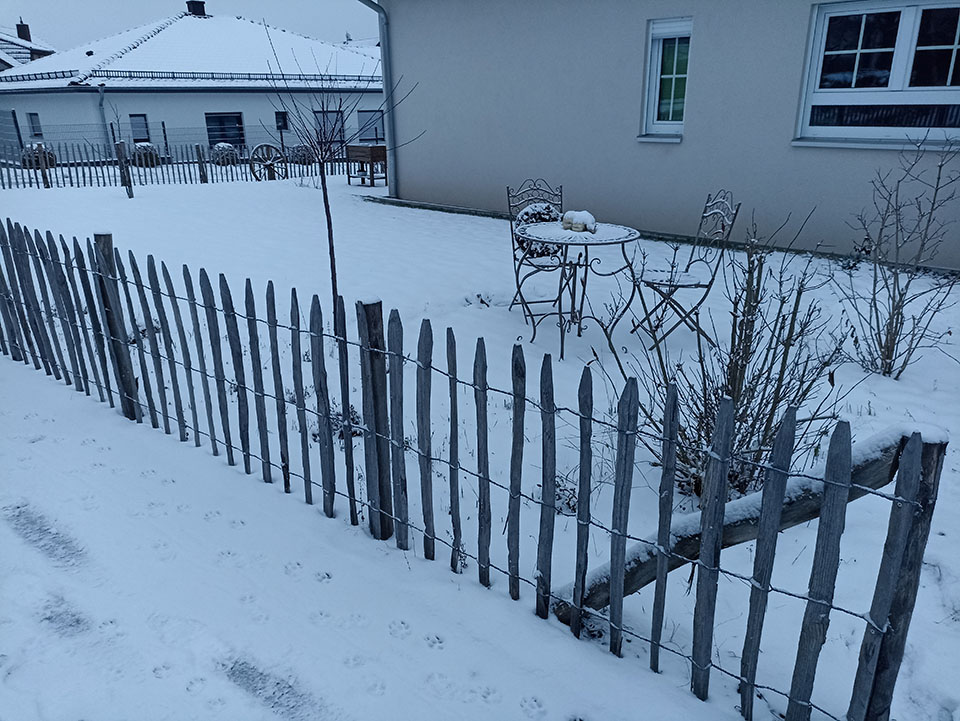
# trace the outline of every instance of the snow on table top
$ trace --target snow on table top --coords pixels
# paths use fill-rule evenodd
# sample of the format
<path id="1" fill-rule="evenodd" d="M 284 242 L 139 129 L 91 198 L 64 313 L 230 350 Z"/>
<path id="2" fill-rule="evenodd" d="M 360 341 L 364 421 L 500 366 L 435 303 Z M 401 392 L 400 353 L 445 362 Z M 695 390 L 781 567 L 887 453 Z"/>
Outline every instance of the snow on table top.
<path id="1" fill-rule="evenodd" d="M 607 223 L 597 223 L 595 233 L 565 230 L 560 222 L 532 223 L 519 227 L 515 232 L 522 237 L 533 240 L 556 244 L 577 245 L 593 245 L 616 244 L 632 241 L 639 238 L 639 231 L 626 226 Z"/>

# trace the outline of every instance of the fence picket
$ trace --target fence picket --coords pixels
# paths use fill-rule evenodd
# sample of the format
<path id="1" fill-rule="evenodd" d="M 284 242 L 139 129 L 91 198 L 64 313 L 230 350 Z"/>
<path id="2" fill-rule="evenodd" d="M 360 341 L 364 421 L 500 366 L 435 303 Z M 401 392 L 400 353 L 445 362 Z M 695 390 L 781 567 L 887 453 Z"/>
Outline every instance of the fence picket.
<path id="1" fill-rule="evenodd" d="M 27 238 L 30 242 L 30 251 L 35 269 L 45 318 L 56 360 L 51 369 L 56 380 L 65 380 L 66 384 L 70 383 L 63 352 L 55 326 L 53 310 L 49 296 L 53 294 L 55 304 L 57 300 L 57 289 L 47 253 L 41 254 L 36 242 L 27 234 Z M 64 323 L 64 315 L 60 314 L 58 309 L 57 317 Z M 66 377 L 61 376 L 61 368 Z"/>
<path id="2" fill-rule="evenodd" d="M 216 430 L 214 420 L 214 411 L 210 388 L 202 335 L 196 298 L 191 272 L 185 263 L 182 267 L 182 274 L 191 321 L 199 369 L 201 388 L 203 394 L 208 433 L 212 454 L 217 457 L 219 453 Z"/>
<path id="3" fill-rule="evenodd" d="M 482 337 L 477 340 L 474 368 L 474 380 L 477 426 L 478 493 L 479 497 L 478 518 L 478 564 L 479 580 L 482 585 L 490 587 L 491 503 L 490 491 L 488 408 L 487 363 L 484 339 Z"/>
<path id="4" fill-rule="evenodd" d="M 318 426 L 321 479 L 323 495 L 323 510 L 326 517 L 334 518 L 334 503 L 336 491 L 332 426 L 330 411 L 328 379 L 325 366 L 322 311 L 318 296 L 314 295 L 312 299 L 310 316 L 311 362 L 318 416 Z"/>
<path id="5" fill-rule="evenodd" d="M 549 615 L 552 563 L 552 555 L 556 508 L 556 416 L 551 355 L 545 354 L 542 362 L 540 380 L 540 399 L 542 432 L 541 445 L 541 463 L 542 473 L 540 515 L 536 579 L 536 614 L 546 620 Z"/>
<path id="6" fill-rule="evenodd" d="M 389 369 L 388 373 L 390 402 L 391 463 L 395 511 L 397 519 L 396 528 L 397 547 L 402 550 L 409 550 L 408 508 L 407 485 L 405 458 L 405 443 L 403 423 L 403 328 L 398 310 L 394 309 L 389 314 L 387 341 L 389 356 Z"/>
<path id="7" fill-rule="evenodd" d="M 306 420 L 306 410 L 302 377 L 302 365 L 303 359 L 300 335 L 300 314 L 296 288 L 291 288 L 291 306 L 290 317 L 292 361 L 292 373 L 294 386 L 301 451 L 302 472 L 304 483 L 304 493 L 305 503 L 313 505 L 310 461 L 309 438 L 309 431 Z"/>
<path id="8" fill-rule="evenodd" d="M 35 369 L 39 370 L 42 366 L 39 359 L 26 312 L 11 244 L 12 224 L 8 219 L 6 232 L 0 222 L 0 247 L 6 268 L 13 314 L 18 326 L 18 337 L 21 342 L 21 347 L 25 347 L 27 352 L 23 354 L 23 363 L 32 362 Z M 26 358 L 30 355 L 30 361 Z"/>
<path id="9" fill-rule="evenodd" d="M 288 433 L 286 409 L 286 399 L 282 376 L 282 370 L 279 352 L 278 329 L 274 285 L 270 280 L 267 285 L 266 296 L 268 330 L 271 358 L 274 394 L 275 398 L 283 488 L 285 493 L 291 493 Z"/>
<path id="10" fill-rule="evenodd" d="M 40 365 L 48 376 L 52 373 L 50 366 L 51 355 L 49 349 L 49 343 L 39 310 L 23 239 L 23 232 L 19 224 L 11 226 L 8 220 L 8 229 L 13 257 L 23 301 L 26 319 L 36 343 Z"/>
<path id="11" fill-rule="evenodd" d="M 335 306 L 334 333 L 337 338 L 338 350 L 339 375 L 341 398 L 341 431 L 343 442 L 344 460 L 350 519 L 351 525 L 358 525 L 359 521 L 355 483 L 353 432 L 352 415 L 353 407 L 350 401 L 349 362 L 349 348 L 347 342 L 347 334 L 345 310 L 343 298 L 337 295 Z"/>
<path id="12" fill-rule="evenodd" d="M 463 555 L 462 525 L 460 509 L 459 468 L 459 415 L 457 389 L 457 355 L 455 333 L 449 326 L 446 330 L 446 351 L 450 409 L 449 414 L 449 483 L 450 511 L 453 539 L 451 551 L 451 569 L 456 573 L 461 573 L 463 565 Z"/>
<path id="13" fill-rule="evenodd" d="M 75 388 L 78 392 L 83 391 L 86 395 L 90 395 L 90 380 L 85 359 L 79 312 L 79 307 L 72 296 L 67 277 L 69 254 L 61 261 L 56 242 L 51 233 L 47 233 L 46 245 L 38 230 L 36 231 L 33 245 L 41 256 L 49 254 L 48 273 L 52 282 L 51 288 L 55 289 L 54 298 L 59 297 L 58 310 L 62 304 L 62 328 L 69 353 L 74 369 Z M 83 334 L 87 333 L 84 326 Z"/>
<path id="14" fill-rule="evenodd" d="M 611 653 L 620 657 L 622 651 L 625 554 L 633 476 L 639 403 L 638 386 L 635 378 L 629 378 L 618 402 L 617 434 L 618 438 L 615 471 L 615 484 L 612 519 L 610 577 L 609 645 Z"/>
<path id="15" fill-rule="evenodd" d="M 98 311 L 98 305 L 95 299 L 87 269 L 84 253 L 77 239 L 73 237 L 73 258 L 78 274 L 96 351 L 102 380 L 110 408 L 115 407 L 111 378 L 107 359 L 106 344 L 106 338 Z"/>
<path id="16" fill-rule="evenodd" d="M 29 267 L 31 255 L 35 262 L 36 280 L 31 289 L 39 321 L 43 325 L 43 310 L 36 295 L 37 288 L 43 291 L 45 281 L 49 283 L 60 322 L 62 336 L 73 377 L 73 387 L 78 392 L 84 392 L 89 395 L 86 372 L 76 319 L 72 312 L 73 306 L 55 245 L 48 247 L 38 231 L 33 238 L 29 229 L 23 227 L 20 241 L 24 256 L 24 263 Z M 57 364 L 56 350 L 59 349 L 60 339 L 55 328 L 51 322 L 51 333 L 48 338 L 44 328 L 44 340 L 52 367 Z"/>
<path id="17" fill-rule="evenodd" d="M 147 403 L 149 417 L 153 428 L 160 428 L 157 408 L 154 399 L 149 369 L 144 348 L 145 330 L 142 334 L 137 322 L 128 280 L 119 252 L 114 252 L 114 262 L 120 283 L 123 290 L 127 308 L 127 313 L 130 317 L 131 333 L 137 348 L 138 361 L 140 370 L 140 384 L 143 389 Z"/>
<path id="18" fill-rule="evenodd" d="M 851 440 L 849 422 L 842 421 L 837 424 L 830 441 L 824 478 L 824 494 L 818 528 L 816 545 L 808 590 L 808 596 L 803 619 L 786 716 L 787 721 L 805 721 L 810 718 L 811 710 L 809 703 L 813 688 L 818 659 L 826 637 L 839 562 L 840 543 L 851 482 Z"/>
<path id="19" fill-rule="evenodd" d="M 524 422 L 526 399 L 526 368 L 523 350 L 521 344 L 514 344 L 512 354 L 511 370 L 512 382 L 512 432 L 509 497 L 507 531 L 509 587 L 510 596 L 514 600 L 520 600 L 519 556 L 521 487 L 523 466 L 524 432 Z"/>
<path id="20" fill-rule="evenodd" d="M 244 470 L 247 475 L 252 474 L 249 421 L 249 410 L 245 372 L 243 362 L 243 351 L 240 340 L 237 317 L 229 285 L 224 274 L 220 273 L 219 278 L 219 284 L 224 320 L 228 338 L 238 401 L 238 424 Z"/>
<path id="21" fill-rule="evenodd" d="M 588 565 L 589 530 L 591 517 L 592 429 L 593 397 L 592 374 L 588 366 L 584 366 L 578 390 L 579 430 L 579 477 L 577 501 L 577 531 L 575 572 L 572 598 L 574 610 L 570 625 L 571 631 L 575 637 L 579 638 L 582 624 L 583 608 L 582 601 L 585 590 Z"/>
<path id="22" fill-rule="evenodd" d="M 192 359 L 186 335 L 186 329 L 180 308 L 179 299 L 171 277 L 165 263 L 161 261 L 161 270 L 169 301 L 173 312 L 174 322 L 178 332 L 178 339 L 188 394 L 188 401 L 191 412 L 191 417 L 195 447 L 200 447 L 201 443 L 200 434 L 201 436 L 193 375 Z"/>
<path id="23" fill-rule="evenodd" d="M 153 255 L 147 255 L 147 273 L 155 308 L 161 331 L 161 337 L 167 359 L 168 368 L 174 400 L 174 406 L 180 442 L 184 442 L 188 439 L 181 391 L 174 344 L 163 302 L 163 296 Z"/>
<path id="24" fill-rule="evenodd" d="M 225 373 L 220 333 L 214 294 L 209 278 L 204 268 L 200 268 L 199 277 L 202 301 L 204 307 L 213 363 L 214 377 L 220 414 L 221 426 L 229 466 L 236 465 L 228 407 Z"/>
<path id="25" fill-rule="evenodd" d="M 98 360 L 94 350 L 95 343 L 92 338 L 95 334 L 87 324 L 84 311 L 84 303 L 80 294 L 80 287 L 75 274 L 75 260 L 71 256 L 69 248 L 64 238 L 60 236 L 59 241 L 63 256 L 63 268 L 70 290 L 73 306 L 76 310 L 76 317 L 79 324 L 79 328 L 89 365 L 98 394 L 100 402 L 106 402 L 105 391 L 107 387 L 101 376 L 97 364 Z M 48 245 L 54 243 L 53 236 L 48 231 L 47 236 Z M 87 392 L 89 396 L 90 379 L 85 376 Z M 86 313 L 90 313 L 89 307 Z"/>
<path id="26" fill-rule="evenodd" d="M 149 349 L 153 362 L 159 405 L 159 412 L 165 434 L 171 434 L 169 408 L 167 400 L 166 382 L 153 313 L 146 295 L 144 283 L 134 255 L 132 251 L 128 251 L 128 259 L 132 276 L 142 310 L 143 324 Z"/>
<path id="27" fill-rule="evenodd" d="M 788 407 L 776 435 L 768 466 L 764 474 L 761 507 L 755 554 L 747 624 L 741 660 L 741 714 L 749 721 L 753 718 L 754 691 L 761 638 L 769 591 L 783 506 L 784 494 L 790 468 L 796 432 L 796 408 Z"/>
<path id="28" fill-rule="evenodd" d="M 698 566 L 693 636 L 691 687 L 695 695 L 702 700 L 706 700 L 708 696 L 711 659 L 724 512 L 728 491 L 728 477 L 733 428 L 733 401 L 729 398 L 723 398 L 720 402 L 711 442 L 711 449 L 705 473 L 701 501 L 701 540 Z"/>
<path id="29" fill-rule="evenodd" d="M 261 463 L 261 474 L 264 482 L 272 483 L 272 478 L 265 397 L 262 362 L 255 302 L 251 280 L 247 278 L 245 284 L 245 311 L 250 351 L 251 368 L 253 376 L 254 392 L 254 402 L 257 421 L 257 425 Z"/>
<path id="30" fill-rule="evenodd" d="M 665 607 L 669 555 L 672 550 L 671 531 L 679 426 L 678 391 L 677 385 L 672 382 L 668 385 L 664 408 L 662 452 L 662 467 L 658 498 L 658 532 L 657 539 L 658 549 L 657 572 L 652 619 L 650 651 L 650 668 L 655 672 L 659 672 L 659 658 Z"/>
<path id="31" fill-rule="evenodd" d="M 11 291 L 7 283 L 2 265 L 0 265 L 0 317 L 3 321 L 10 346 L 10 355 L 13 360 L 19 362 L 26 362 L 26 350 L 23 345 L 19 327 L 15 319 L 15 311 L 12 306 Z"/>
<path id="32" fill-rule="evenodd" d="M 424 557 L 429 560 L 435 560 L 435 532 L 433 491 L 431 405 L 431 370 L 433 350 L 433 337 L 430 319 L 423 319 L 419 333 L 417 363 L 417 384 L 416 407 L 418 443 L 418 456 L 421 486 L 421 502 L 424 528 L 423 541 Z"/>

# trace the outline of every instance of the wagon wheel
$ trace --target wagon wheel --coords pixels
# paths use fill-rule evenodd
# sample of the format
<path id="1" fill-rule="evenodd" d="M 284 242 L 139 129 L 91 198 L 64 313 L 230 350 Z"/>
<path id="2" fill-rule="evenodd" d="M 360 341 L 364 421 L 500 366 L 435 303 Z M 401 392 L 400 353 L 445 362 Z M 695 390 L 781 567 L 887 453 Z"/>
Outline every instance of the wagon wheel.
<path id="1" fill-rule="evenodd" d="M 285 179 L 287 176 L 286 159 L 277 147 L 267 143 L 256 145 L 250 154 L 249 164 L 252 174 L 257 181 L 266 180 Z"/>

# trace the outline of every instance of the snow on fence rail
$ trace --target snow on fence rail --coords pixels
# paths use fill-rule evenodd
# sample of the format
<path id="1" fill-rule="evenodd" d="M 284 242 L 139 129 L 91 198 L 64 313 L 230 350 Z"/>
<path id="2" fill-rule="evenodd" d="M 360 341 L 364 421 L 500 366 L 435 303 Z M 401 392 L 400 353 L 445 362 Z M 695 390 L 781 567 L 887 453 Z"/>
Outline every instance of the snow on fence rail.
<path id="1" fill-rule="evenodd" d="M 491 569 L 507 577 L 510 598 L 520 600 L 522 583 L 534 588 L 536 614 L 547 619 L 551 611 L 579 637 L 584 626 L 607 633 L 611 652 L 620 656 L 624 638 L 648 643 L 651 669 L 659 670 L 661 650 L 690 662 L 692 693 L 705 700 L 712 671 L 739 682 L 742 716 L 752 719 L 754 701 L 764 690 L 784 698 L 788 721 L 808 719 L 814 710 L 831 720 L 841 718 L 811 700 L 815 675 L 831 612 L 853 617 L 866 626 L 846 719 L 887 719 L 913 607 L 947 444 L 897 432 L 852 447 L 848 423 L 836 424 L 822 475 L 791 472 L 796 410 L 787 408 L 767 463 L 763 491 L 727 503 L 727 474 L 731 460 L 732 402 L 720 403 L 699 512 L 675 515 L 673 499 L 678 443 L 677 388 L 669 388 L 663 438 L 638 428 L 638 387 L 631 378 L 619 397 L 616 421 L 594 416 L 591 368 L 583 368 L 576 409 L 557 404 L 549 353 L 541 359 L 538 396 L 529 395 L 523 346 L 512 347 L 510 390 L 488 384 L 486 343 L 476 343 L 471 381 L 457 374 L 457 337 L 449 327 L 444 335 L 445 368 L 434 359 L 434 333 L 429 319 L 422 322 L 415 354 L 404 352 L 400 313 L 391 311 L 385 334 L 381 303 L 357 303 L 358 339 L 349 339 L 343 300 L 338 298 L 330 333 L 316 294 L 302 311 L 297 291 L 292 289 L 288 324 L 278 320 L 275 286 L 266 286 L 264 320 L 249 279 L 236 302 L 229 281 L 221 274 L 216 288 L 204 268 L 195 276 L 186 265 L 177 284 L 165 264 L 148 255 L 145 276 L 132 252 L 125 262 L 108 235 L 72 245 L 8 221 L 0 230 L 0 351 L 120 410 L 128 418 L 200 445 L 205 437 L 213 453 L 269 482 L 280 481 L 289 494 L 297 481 L 308 504 L 317 488 L 327 517 L 345 500 L 353 526 L 365 521 L 374 540 L 396 539 L 397 548 L 409 550 L 419 534 L 425 558 L 435 560 L 437 542 L 449 549 L 451 570 L 461 573 L 468 558 L 477 565 L 479 583 L 491 587 Z M 890 502 L 889 524 L 871 606 L 863 613 L 833 603 L 847 503 L 869 493 Z M 757 681 L 760 640 L 770 594 L 800 599 L 805 605 L 790 689 L 786 691 Z M 646 538 L 627 533 L 636 444 L 642 434 L 663 444 L 657 533 Z M 723 667 L 712 655 L 719 576 L 749 583 L 749 607 L 739 672 Z M 799 593 L 771 585 L 778 532 L 820 517 L 808 591 Z M 662 641 L 668 572 L 691 563 L 698 571 L 691 652 Z M 615 452 L 609 526 L 591 509 L 596 432 L 611 434 Z M 578 461 L 575 512 L 558 498 L 557 420 L 576 430 Z M 571 585 L 558 588 L 552 580 L 556 518 L 576 518 L 575 572 Z M 623 623 L 623 597 L 652 582 L 655 586 L 651 631 L 644 634 Z M 532 468 L 524 432 L 528 407 L 540 416 L 540 497 L 522 489 L 524 468 Z M 722 548 L 756 539 L 751 576 L 721 567 Z M 521 519 L 537 529 L 534 579 L 520 574 Z M 588 570 L 589 534 L 599 532 L 610 538 L 609 564 Z M 476 493 L 476 534 L 465 531 L 460 500 L 466 489 Z M 491 434 L 508 427 L 495 441 L 509 450 L 509 468 L 490 468 Z M 506 548 L 491 545 L 493 502 L 505 515 Z M 465 428 L 475 430 L 475 470 L 465 464 L 459 445 Z M 512 421 L 502 426 L 488 421 L 491 395 L 503 399 Z M 415 458 L 420 493 L 408 494 L 407 458 Z M 473 394 L 474 419 L 460 420 L 461 391 Z M 361 413 L 355 413 L 350 373 L 359 371 Z M 437 504 L 449 513 L 449 528 L 438 533 Z M 415 368 L 415 386 L 404 391 L 404 367 Z M 437 466 L 446 472 L 447 489 L 434 490 Z M 448 424 L 434 422 L 437 401 L 446 406 Z M 434 377 L 447 382 L 446 393 L 435 394 Z M 416 439 L 404 433 L 412 409 Z M 361 436 L 362 456 L 355 459 L 353 437 Z M 880 491 L 897 477 L 894 493 Z"/>
<path id="2" fill-rule="evenodd" d="M 106 187 L 135 186 L 166 184 L 192 184 L 258 180 L 251 166 L 251 154 L 257 146 L 237 145 L 207 147 L 200 144 L 136 144 L 128 149 L 125 143 L 113 145 L 89 143 L 48 143 L 38 142 L 22 147 L 18 144 L 0 145 L 0 189 L 27 188 Z M 315 177 L 319 175 L 319 162 L 313 152 L 305 146 L 292 146 L 272 168 L 272 172 L 261 173 L 261 179 L 273 179 Z M 326 162 L 326 175 L 343 175 L 348 171 L 345 157 Z"/>

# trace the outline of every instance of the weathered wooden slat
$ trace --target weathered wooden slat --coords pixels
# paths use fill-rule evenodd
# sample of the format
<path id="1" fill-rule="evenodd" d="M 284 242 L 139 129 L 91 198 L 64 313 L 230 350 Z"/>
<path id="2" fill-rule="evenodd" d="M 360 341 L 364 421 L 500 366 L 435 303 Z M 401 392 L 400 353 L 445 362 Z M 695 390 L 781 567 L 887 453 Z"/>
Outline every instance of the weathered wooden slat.
<path id="1" fill-rule="evenodd" d="M 285 390 L 283 385 L 282 370 L 279 351 L 278 328 L 274 286 L 272 281 L 268 281 L 266 293 L 267 319 L 272 369 L 273 384 L 276 408 L 278 435 L 283 486 L 285 494 L 291 492 L 289 457 L 289 448 Z"/>
<path id="2" fill-rule="evenodd" d="M 474 380 L 477 426 L 478 493 L 479 497 L 478 518 L 478 567 L 480 584 L 490 587 L 490 566 L 491 514 L 489 452 L 487 363 L 484 339 L 479 337 L 476 347 L 474 369 Z"/>
<path id="3" fill-rule="evenodd" d="M 461 573 L 463 566 L 463 552 L 462 527 L 460 508 L 459 465 L 459 417 L 457 383 L 457 362 L 456 341 L 453 329 L 448 327 L 446 331 L 446 346 L 449 398 L 450 409 L 449 416 L 449 482 L 450 512 L 453 536 L 453 546 L 451 550 L 451 569 L 456 573 Z"/>
<path id="4" fill-rule="evenodd" d="M 49 254 L 48 274 L 51 279 L 55 297 L 60 299 L 57 304 L 58 312 L 62 313 L 62 329 L 74 372 L 74 386 L 78 392 L 83 391 L 86 395 L 90 395 L 90 382 L 84 352 L 79 315 L 66 276 L 66 262 L 62 261 L 52 234 L 48 232 L 46 242 L 36 231 L 33 245 L 42 256 Z M 30 237 L 28 231 L 25 236 Z"/>
<path id="5" fill-rule="evenodd" d="M 37 277 L 37 284 L 40 290 L 40 297 L 52 347 L 56 360 L 50 365 L 55 379 L 62 380 L 61 368 L 67 377 L 65 381 L 69 384 L 69 374 L 55 324 L 55 317 L 59 317 L 62 325 L 64 318 L 59 312 L 55 314 L 50 298 L 52 293 L 56 303 L 57 295 L 57 286 L 50 267 L 49 255 L 45 252 L 41 255 L 40 250 L 27 233 L 29 254 L 33 261 Z"/>
<path id="6" fill-rule="evenodd" d="M 161 261 L 161 271 L 169 302 L 173 312 L 174 323 L 178 333 L 178 340 L 188 394 L 188 401 L 190 408 L 194 442 L 195 447 L 200 447 L 201 443 L 200 437 L 201 433 L 199 423 L 198 411 L 194 384 L 192 359 L 186 333 L 186 329 L 180 307 L 180 303 L 171 277 L 165 263 Z"/>
<path id="7" fill-rule="evenodd" d="M 212 454 L 217 457 L 219 453 L 216 430 L 214 420 L 214 409 L 211 395 L 202 334 L 192 276 L 188 266 L 184 264 L 182 268 L 182 273 L 197 355 L 201 387 L 204 401 L 207 425 L 207 434 L 210 442 Z M 199 426 L 195 426 L 197 430 L 199 436 Z"/>
<path id="8" fill-rule="evenodd" d="M 724 512 L 728 491 L 728 479 L 733 429 L 733 401 L 725 397 L 720 402 L 711 442 L 711 449 L 705 473 L 701 501 L 701 546 L 697 571 L 696 600 L 693 629 L 691 689 L 699 699 L 706 700 L 708 695 L 719 570 Z"/>
<path id="9" fill-rule="evenodd" d="M 362 407 L 365 472 L 370 532 L 375 540 L 385 538 L 381 529 L 380 492 L 377 447 L 375 433 L 375 406 L 373 386 L 373 375 L 370 346 L 370 332 L 368 326 L 368 316 L 363 303 L 359 300 L 356 305 L 361 364 L 360 368 L 362 399 Z"/>
<path id="10" fill-rule="evenodd" d="M 344 459 L 347 491 L 349 504 L 350 522 L 355 526 L 359 524 L 355 483 L 354 448 L 353 442 L 352 405 L 350 399 L 349 362 L 349 350 L 347 342 L 347 334 L 345 310 L 343 298 L 338 295 L 336 301 L 334 324 L 334 332 L 337 338 L 340 388 L 341 398 L 341 432 L 343 440 Z"/>
<path id="11" fill-rule="evenodd" d="M 915 503 L 920 481 L 922 442 L 920 433 L 914 433 L 906 445 L 900 460 L 895 493 L 900 500 L 891 504 L 888 528 L 873 598 L 861 647 L 851 700 L 847 715 L 847 721 L 861 721 L 865 719 L 875 678 L 878 655 L 895 593 L 909 533 L 918 508 Z"/>
<path id="12" fill-rule="evenodd" d="M 12 302 L 12 296 L 10 288 L 7 283 L 2 265 L 0 265 L 0 317 L 4 325 L 10 346 L 10 356 L 15 361 L 21 362 L 25 360 L 27 351 L 23 343 Z"/>
<path id="13" fill-rule="evenodd" d="M 19 224 L 15 224 L 11 227 L 8 220 L 8 230 L 20 288 L 22 294 L 27 321 L 37 348 L 37 353 L 42 367 L 48 376 L 52 374 L 50 361 L 54 359 L 50 349 L 50 342 L 43 323 L 36 294 L 23 237 L 23 231 Z"/>
<path id="14" fill-rule="evenodd" d="M 610 594 L 611 598 L 609 614 L 609 647 L 612 654 L 620 656 L 622 652 L 623 628 L 623 592 L 626 540 L 629 522 L 629 511 L 633 479 L 639 403 L 638 386 L 635 378 L 629 378 L 618 402 L 617 441 L 617 451 L 615 464 L 614 493 L 611 532 Z"/>
<path id="15" fill-rule="evenodd" d="M 73 237 L 73 261 L 77 270 L 89 321 L 100 370 L 100 374 L 109 405 L 115 407 L 110 367 L 108 360 L 106 347 L 108 342 L 101 321 L 98 302 L 95 297 L 84 256 L 84 252 L 77 239 Z"/>
<path id="16" fill-rule="evenodd" d="M 240 339 L 237 317 L 229 285 L 224 274 L 220 273 L 219 278 L 220 295 L 223 306 L 224 323 L 227 331 L 238 401 L 238 421 L 241 449 L 243 460 L 244 470 L 247 475 L 252 474 L 249 421 L 249 410 L 246 381 L 243 359 L 243 351 Z"/>
<path id="17" fill-rule="evenodd" d="M 887 631 L 883 636 L 877 660 L 872 692 L 866 715 L 867 721 L 885 721 L 890 718 L 890 707 L 899 671 L 904 655 L 906 641 L 919 589 L 925 548 L 928 540 L 947 448 L 947 443 L 923 443 L 921 457 L 921 473 L 916 498 L 919 508 L 908 533 L 896 586 L 888 617 Z"/>
<path id="18" fill-rule="evenodd" d="M 109 379 L 102 379 L 97 365 L 98 359 L 94 352 L 95 334 L 88 326 L 86 316 L 91 313 L 91 309 L 87 307 L 87 313 L 84 313 L 84 302 L 81 296 L 81 289 L 75 273 L 77 269 L 76 259 L 72 258 L 69 247 L 62 235 L 59 240 L 62 252 L 64 272 L 69 285 L 81 336 L 89 363 L 89 367 L 93 377 L 93 381 L 97 389 L 100 402 L 106 402 L 105 392 L 108 387 L 104 381 Z M 47 243 L 54 243 L 52 235 L 48 232 Z M 88 376 L 86 382 L 88 393 L 90 382 Z"/>
<path id="19" fill-rule="evenodd" d="M 130 333 L 127 337 L 132 337 L 137 348 L 138 362 L 140 372 L 139 385 L 143 390 L 147 403 L 149 417 L 153 428 L 160 428 L 157 408 L 154 399 L 149 369 L 144 348 L 144 335 L 137 324 L 130 286 L 119 252 L 115 249 L 113 262 L 123 291 L 128 315 L 130 319 Z"/>
<path id="20" fill-rule="evenodd" d="M 432 376 L 431 369 L 433 350 L 433 337 L 430 319 L 423 319 L 418 338 L 416 406 L 421 494 L 421 501 L 424 529 L 423 541 L 424 557 L 429 560 L 435 560 L 435 525 L 434 521 L 431 419 L 431 386 Z"/>
<path id="21" fill-rule="evenodd" d="M 142 277 L 133 252 L 128 251 L 128 260 L 142 311 L 142 318 L 150 353 L 153 363 L 159 406 L 158 410 L 165 434 L 171 434 L 169 408 L 166 391 L 166 382 L 159 344 L 157 337 L 152 310 L 148 301 Z M 148 372 L 144 370 L 144 376 Z"/>
<path id="22" fill-rule="evenodd" d="M 851 480 L 851 440 L 849 423 L 842 421 L 837 424 L 830 441 L 824 478 L 824 499 L 818 527 L 817 538 L 808 591 L 808 599 L 804 613 L 786 716 L 787 721 L 806 721 L 811 715 L 810 700 L 813 688 L 819 655 L 826 638 L 839 563 L 841 536 L 843 532 Z"/>
<path id="23" fill-rule="evenodd" d="M 524 429 L 526 398 L 526 368 L 523 350 L 521 344 L 514 344 L 511 365 L 512 387 L 512 433 L 507 533 L 509 586 L 509 592 L 512 600 L 519 600 L 520 596 L 519 552 L 521 487 L 523 466 L 523 451 L 525 442 Z"/>
<path id="24" fill-rule="evenodd" d="M 386 342 L 383 319 L 382 303 L 378 302 L 364 304 L 366 315 L 370 352 L 369 358 L 372 377 L 373 403 L 377 457 L 377 465 L 379 489 L 380 527 L 383 540 L 390 538 L 394 532 L 390 448 L 390 429 L 388 407 L 389 396 L 386 369 Z"/>
<path id="25" fill-rule="evenodd" d="M 176 354 L 172 335 L 163 301 L 163 295 L 153 255 L 147 255 L 147 273 L 158 321 L 160 325 L 162 342 L 164 347 L 174 400 L 174 405 L 180 442 L 185 442 L 188 438 L 178 371 L 176 361 Z"/>
<path id="26" fill-rule="evenodd" d="M 574 613 L 571 619 L 570 627 L 574 636 L 579 639 L 582 625 L 583 609 L 582 602 L 585 589 L 588 564 L 589 531 L 591 519 L 592 428 L 593 400 L 592 374 L 589 366 L 584 366 L 578 390 L 579 432 L 579 477 L 577 503 L 577 526 L 576 559 L 573 592 Z"/>
<path id="27" fill-rule="evenodd" d="M 220 331 L 214 294 L 209 278 L 204 268 L 200 268 L 199 277 L 202 301 L 204 308 L 213 364 L 213 370 L 224 442 L 229 466 L 236 465 L 229 415 Z"/>
<path id="28" fill-rule="evenodd" d="M 292 370 L 301 452 L 302 473 L 304 482 L 304 493 L 305 503 L 309 504 L 313 503 L 309 444 L 310 432 L 307 426 L 302 374 L 302 366 L 303 358 L 300 334 L 300 313 L 296 288 L 291 288 L 291 307 L 290 316 L 291 338 Z"/>
<path id="29" fill-rule="evenodd" d="M 310 318 L 311 360 L 318 417 L 318 428 L 320 459 L 321 481 L 323 496 L 323 510 L 325 515 L 330 518 L 334 517 L 334 504 L 336 492 L 336 482 L 333 449 L 333 435 L 330 408 L 328 379 L 325 366 L 322 312 L 318 296 L 314 295 L 312 299 Z"/>
<path id="30" fill-rule="evenodd" d="M 754 691 L 761 639 L 782 513 L 784 495 L 792 458 L 796 428 L 796 408 L 788 407 L 776 435 L 768 466 L 764 474 L 760 519 L 755 554 L 747 624 L 741 661 L 741 714 L 749 721 L 753 718 Z"/>
<path id="31" fill-rule="evenodd" d="M 272 473 L 270 457 L 270 446 L 268 438 L 268 424 L 267 420 L 263 374 L 256 307 L 251 280 L 247 278 L 245 284 L 245 310 L 250 350 L 250 357 L 254 388 L 254 402 L 257 421 L 257 425 L 261 463 L 261 474 L 264 482 L 272 483 Z"/>
<path id="32" fill-rule="evenodd" d="M 536 612 L 539 617 L 546 619 L 549 613 L 552 569 L 552 556 L 556 509 L 556 427 L 552 359 L 550 354 L 545 354 L 542 362 L 540 378 L 541 433 L 541 467 L 542 471 L 540 515 L 536 580 Z"/>
<path id="33" fill-rule="evenodd" d="M 402 550 L 409 550 L 409 527 L 404 428 L 403 419 L 403 367 L 405 362 L 403 354 L 403 328 L 398 310 L 394 309 L 389 314 L 387 341 L 389 356 L 390 431 L 391 439 L 391 464 L 395 510 L 397 519 L 396 528 L 397 547 Z"/>
<path id="34" fill-rule="evenodd" d="M 17 325 L 17 333 L 19 344 L 24 350 L 22 357 L 24 363 L 32 362 L 34 366 L 38 370 L 42 367 L 37 354 L 26 312 L 20 287 L 20 283 L 10 243 L 10 235 L 0 222 L 0 247 L 7 273 L 8 289 L 10 294 L 9 299 L 14 319 Z M 6 227 L 12 230 L 12 222 L 8 219 Z"/>
<path id="35" fill-rule="evenodd" d="M 651 629 L 650 658 L 650 668 L 655 672 L 659 672 L 660 648 L 665 611 L 666 591 L 669 559 L 672 548 L 671 530 L 679 427 L 678 390 L 676 383 L 668 383 L 664 409 L 662 452 L 662 468 L 658 496 L 659 504 L 658 508 L 657 561 L 657 573 Z"/>

